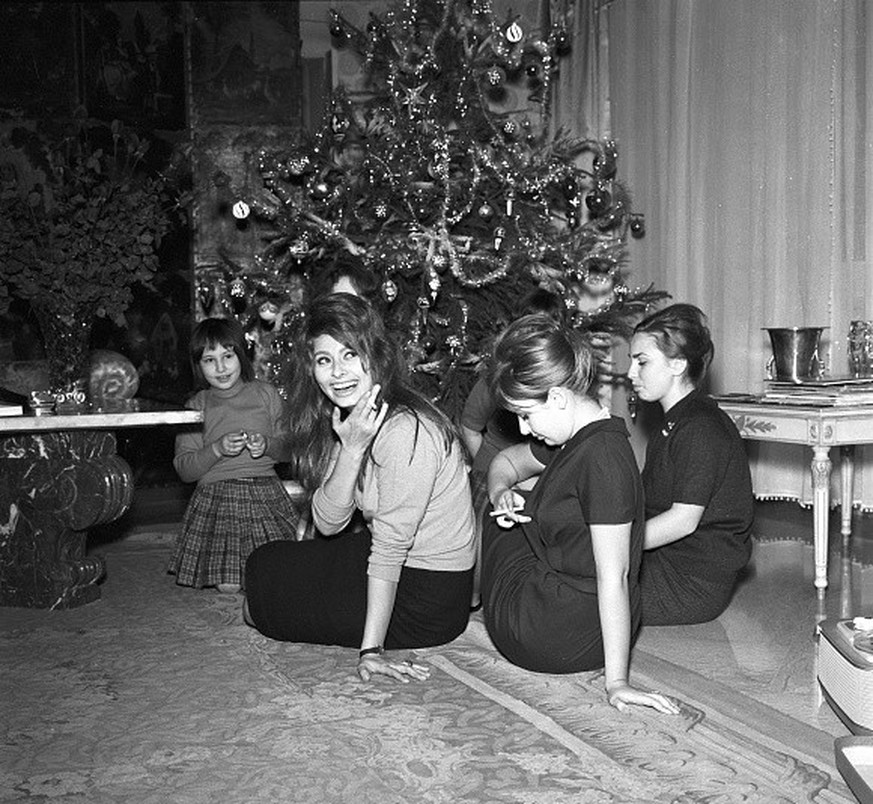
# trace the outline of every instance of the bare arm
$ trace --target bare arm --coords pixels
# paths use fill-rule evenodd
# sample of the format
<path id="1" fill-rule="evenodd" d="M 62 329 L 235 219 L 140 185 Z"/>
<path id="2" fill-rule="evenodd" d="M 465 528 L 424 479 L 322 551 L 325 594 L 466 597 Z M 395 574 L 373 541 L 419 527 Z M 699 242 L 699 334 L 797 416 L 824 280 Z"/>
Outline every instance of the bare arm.
<path id="1" fill-rule="evenodd" d="M 679 540 L 693 533 L 697 528 L 704 512 L 704 506 L 682 503 L 674 503 L 671 508 L 647 520 L 646 524 L 644 548 L 648 551 Z"/>
<path id="2" fill-rule="evenodd" d="M 592 543 L 596 565 L 599 613 L 604 649 L 606 689 L 609 703 L 621 711 L 629 704 L 648 706 L 665 713 L 675 714 L 679 710 L 674 703 L 659 693 L 650 693 L 630 686 L 629 681 L 630 630 L 631 618 L 628 579 L 631 523 L 623 524 L 591 525 Z"/>
<path id="3" fill-rule="evenodd" d="M 471 458 L 475 458 L 484 441 L 484 437 L 482 433 L 471 429 L 463 425 L 461 425 L 461 432 L 464 442 L 470 454 Z"/>
<path id="4" fill-rule="evenodd" d="M 534 455 L 528 442 L 509 446 L 497 454 L 490 464 L 488 472 L 488 496 L 494 506 L 498 507 L 501 498 L 518 483 L 538 475 L 542 472 L 545 467 Z"/>
<path id="5" fill-rule="evenodd" d="M 383 646 L 396 599 L 397 583 L 383 579 L 370 576 L 368 582 L 367 612 L 361 649 Z M 400 661 L 380 652 L 367 654 L 359 658 L 357 669 L 358 674 L 363 681 L 369 681 L 373 675 L 387 675 L 405 683 L 411 680 L 427 680 L 430 675 L 430 668 L 408 661 Z"/>

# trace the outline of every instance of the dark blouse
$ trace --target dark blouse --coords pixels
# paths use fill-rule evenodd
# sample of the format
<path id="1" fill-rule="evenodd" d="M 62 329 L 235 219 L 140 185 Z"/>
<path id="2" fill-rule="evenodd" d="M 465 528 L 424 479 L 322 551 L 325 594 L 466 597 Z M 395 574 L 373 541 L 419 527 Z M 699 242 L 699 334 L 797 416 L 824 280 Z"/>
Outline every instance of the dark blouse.
<path id="1" fill-rule="evenodd" d="M 751 532 L 754 515 L 752 487 L 748 461 L 743 442 L 734 424 L 708 395 L 695 390 L 667 411 L 660 429 L 655 429 L 648 443 L 643 477 L 647 519 L 668 510 L 674 502 L 704 506 L 703 515 L 696 531 L 688 536 L 656 549 L 668 552 L 671 562 L 678 561 L 692 573 L 712 578 L 732 576 L 746 565 L 751 554 Z"/>

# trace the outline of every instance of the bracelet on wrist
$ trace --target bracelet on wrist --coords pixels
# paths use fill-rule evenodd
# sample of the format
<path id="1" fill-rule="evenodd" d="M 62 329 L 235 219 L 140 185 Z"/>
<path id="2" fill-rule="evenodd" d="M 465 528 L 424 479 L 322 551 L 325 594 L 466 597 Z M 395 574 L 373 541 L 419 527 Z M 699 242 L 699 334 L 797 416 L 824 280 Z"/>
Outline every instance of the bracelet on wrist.
<path id="1" fill-rule="evenodd" d="M 370 647 L 363 649 L 359 651 L 359 659 L 363 658 L 368 655 L 381 655 L 385 652 L 383 646 L 379 645 L 379 646 Z"/>

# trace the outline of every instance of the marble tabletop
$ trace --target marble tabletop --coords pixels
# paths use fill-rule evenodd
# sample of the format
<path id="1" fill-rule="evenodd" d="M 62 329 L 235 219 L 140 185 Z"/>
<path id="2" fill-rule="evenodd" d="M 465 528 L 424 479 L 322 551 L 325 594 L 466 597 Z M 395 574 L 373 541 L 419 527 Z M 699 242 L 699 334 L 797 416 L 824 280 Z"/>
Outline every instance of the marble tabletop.
<path id="1" fill-rule="evenodd" d="M 89 406 L 81 410 L 35 414 L 29 411 L 22 415 L 0 417 L 0 436 L 18 433 L 28 433 L 77 430 L 113 429 L 162 425 L 196 424 L 203 421 L 202 412 L 186 409 L 180 406 L 140 399 L 133 399 L 124 404 L 117 404 L 110 407 Z"/>

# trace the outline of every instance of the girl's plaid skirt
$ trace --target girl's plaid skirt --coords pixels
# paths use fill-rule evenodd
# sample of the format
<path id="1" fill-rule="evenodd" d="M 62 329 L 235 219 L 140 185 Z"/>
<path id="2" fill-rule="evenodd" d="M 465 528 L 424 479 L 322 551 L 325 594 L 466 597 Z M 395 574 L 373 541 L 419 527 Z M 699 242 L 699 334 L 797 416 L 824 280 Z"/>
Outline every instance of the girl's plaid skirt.
<path id="1" fill-rule="evenodd" d="M 254 549 L 270 541 L 295 538 L 300 515 L 280 480 L 276 477 L 269 477 L 223 480 L 197 487 L 189 501 L 168 570 L 175 575 L 177 584 L 199 588 L 221 584 L 243 584 L 245 562 Z"/>

